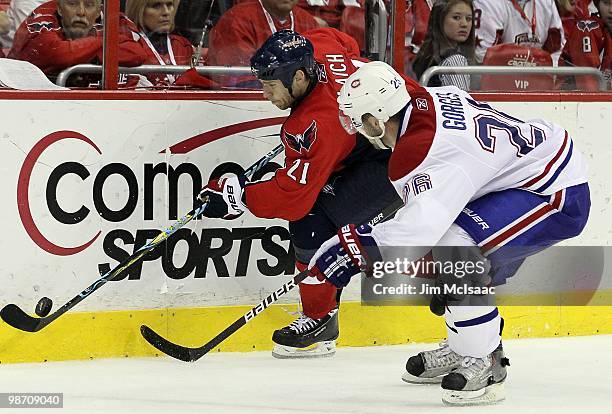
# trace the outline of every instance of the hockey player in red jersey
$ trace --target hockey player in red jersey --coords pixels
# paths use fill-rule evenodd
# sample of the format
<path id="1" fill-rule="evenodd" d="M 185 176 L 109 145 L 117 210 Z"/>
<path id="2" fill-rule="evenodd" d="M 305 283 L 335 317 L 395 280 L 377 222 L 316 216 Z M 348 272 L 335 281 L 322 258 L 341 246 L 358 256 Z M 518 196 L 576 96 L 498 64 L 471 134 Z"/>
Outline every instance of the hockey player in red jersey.
<path id="1" fill-rule="evenodd" d="M 400 75 L 384 62 L 369 62 L 348 78 L 338 98 L 341 118 L 348 131 L 359 131 L 376 145 L 394 148 L 389 163 L 389 179 L 405 203 L 393 218 L 374 227 L 349 225 L 343 227 L 316 252 L 309 265 L 312 274 L 338 287 L 346 286 L 352 277 L 363 271 L 386 269 L 398 261 L 418 261 L 423 252 L 433 246 L 433 261 L 438 263 L 436 285 L 441 290 L 432 296 L 430 307 L 435 314 L 444 316 L 448 337 L 438 349 L 422 352 L 408 359 L 403 379 L 412 383 L 441 383 L 443 402 L 450 405 L 478 405 L 502 401 L 509 360 L 504 355 L 501 340 L 503 320 L 488 289 L 504 283 L 514 274 L 525 258 L 559 242 L 579 235 L 586 225 L 590 208 L 586 161 L 567 132 L 558 125 L 541 119 L 523 121 L 476 100 L 456 87 L 424 88 Z"/>
<path id="2" fill-rule="evenodd" d="M 364 138 L 346 133 L 338 121 L 336 98 L 342 84 L 360 62 L 357 42 L 347 35 L 334 29 L 326 28 L 305 32 L 303 36 L 289 30 L 280 31 L 271 36 L 254 55 L 251 61 L 252 72 L 262 81 L 264 97 L 280 109 L 291 109 L 290 114 L 281 129 L 281 139 L 285 149 L 285 164 L 270 180 L 250 183 L 234 175 L 208 184 L 200 195 L 211 203 L 204 214 L 209 217 L 231 218 L 241 214 L 247 209 L 257 217 L 284 219 L 288 221 L 298 269 L 302 271 L 320 245 L 335 233 L 337 226 L 352 222 L 367 222 L 398 198 L 386 177 L 388 151 L 375 151 Z M 275 331 L 272 339 L 276 343 L 273 355 L 277 357 L 293 357 L 332 354 L 335 350 L 335 340 L 338 336 L 337 288 L 309 277 L 299 287 L 304 314 L 287 327 Z M 363 196 L 374 191 L 377 195 Z"/>
<path id="3" fill-rule="evenodd" d="M 64 69 L 82 63 L 102 63 L 103 27 L 98 21 L 101 14 L 101 0 L 55 0 L 39 5 L 20 26 L 15 35 L 9 58 L 28 61 L 39 67 L 44 73 L 52 79 Z M 128 67 L 142 65 L 147 54 L 138 41 L 139 37 L 137 27 L 121 14 L 118 51 L 119 65 Z M 86 81 L 74 86 L 89 86 L 90 77 L 85 77 Z"/>
<path id="4" fill-rule="evenodd" d="M 577 19 L 570 32 L 566 34 L 567 40 L 563 52 L 562 57 L 565 64 L 575 66 L 585 66 L 597 68 L 602 72 L 607 80 L 608 89 L 612 89 L 612 0 L 600 0 L 595 2 L 600 14 L 600 18 L 593 16 Z M 597 79 L 589 76 L 576 76 L 576 88 L 583 91 L 595 91 L 600 89 Z"/>

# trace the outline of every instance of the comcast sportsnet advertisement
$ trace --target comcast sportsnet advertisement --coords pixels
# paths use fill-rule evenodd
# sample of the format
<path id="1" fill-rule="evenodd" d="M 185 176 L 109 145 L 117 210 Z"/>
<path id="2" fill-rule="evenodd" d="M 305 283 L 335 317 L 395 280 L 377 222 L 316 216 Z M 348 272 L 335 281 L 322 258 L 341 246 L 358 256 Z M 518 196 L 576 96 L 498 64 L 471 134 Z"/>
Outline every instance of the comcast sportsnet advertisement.
<path id="1" fill-rule="evenodd" d="M 0 296 L 14 299 L 17 305 L 30 306 L 43 293 L 62 303 L 128 257 L 193 208 L 193 199 L 210 178 L 226 172 L 241 172 L 278 144 L 280 127 L 286 115 L 265 102 L 119 101 L 15 101 L 10 123 L 4 125 L 1 143 L 4 160 L 1 167 L 3 235 L 0 244 L 4 259 L 0 265 Z M 294 273 L 293 255 L 286 223 L 280 220 L 263 220 L 246 213 L 236 220 L 195 219 L 114 281 L 103 287 L 104 291 L 80 305 L 79 310 L 130 309 L 251 303 L 260 297 L 260 292 L 272 290 L 285 278 Z M 284 162 L 282 152 L 253 178 L 265 178 Z"/>

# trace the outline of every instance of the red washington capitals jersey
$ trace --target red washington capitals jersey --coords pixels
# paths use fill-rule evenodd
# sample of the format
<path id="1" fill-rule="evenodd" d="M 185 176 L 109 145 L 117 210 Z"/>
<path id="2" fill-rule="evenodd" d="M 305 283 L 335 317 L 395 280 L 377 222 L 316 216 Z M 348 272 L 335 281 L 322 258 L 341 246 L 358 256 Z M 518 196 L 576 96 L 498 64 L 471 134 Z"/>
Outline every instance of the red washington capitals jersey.
<path id="1" fill-rule="evenodd" d="M 285 151 L 285 160 L 284 167 L 278 169 L 272 179 L 247 185 L 246 190 L 246 203 L 250 211 L 256 216 L 266 218 L 279 218 L 294 221 L 302 218 L 311 210 L 321 190 L 328 180 L 331 174 L 343 168 L 343 161 L 352 151 L 356 144 L 356 137 L 346 133 L 339 121 L 338 114 L 337 94 L 347 78 L 357 69 L 355 65 L 359 65 L 359 49 L 355 39 L 335 29 L 325 28 L 304 32 L 303 35 L 311 41 L 314 47 L 316 61 L 320 64 L 317 83 L 313 90 L 293 109 L 281 129 L 281 138 Z"/>
<path id="2" fill-rule="evenodd" d="M 580 20 L 577 20 L 569 33 L 567 42 L 563 51 L 563 57 L 566 63 L 576 66 L 587 66 L 597 68 L 603 72 L 608 82 L 609 86 L 612 86 L 612 34 L 608 31 L 604 22 L 596 17 L 591 17 Z M 585 76 L 576 76 L 576 85 L 579 90 L 599 90 L 598 82 L 596 78 Z"/>

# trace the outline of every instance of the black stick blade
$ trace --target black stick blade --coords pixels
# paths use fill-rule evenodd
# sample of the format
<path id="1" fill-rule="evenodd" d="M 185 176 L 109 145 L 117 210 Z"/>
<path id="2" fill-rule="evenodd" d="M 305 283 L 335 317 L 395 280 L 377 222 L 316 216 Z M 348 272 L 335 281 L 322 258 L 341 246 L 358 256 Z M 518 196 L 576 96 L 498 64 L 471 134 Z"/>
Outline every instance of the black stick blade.
<path id="1" fill-rule="evenodd" d="M 0 312 L 0 316 L 4 322 L 17 329 L 29 332 L 37 332 L 44 326 L 43 322 L 44 318 L 39 318 L 33 317 L 27 314 L 15 304 L 7 304 Z"/>
<path id="2" fill-rule="evenodd" d="M 142 335 L 148 343 L 149 343 L 154 347 L 165 354 L 179 360 L 187 362 L 193 362 L 197 359 L 192 354 L 193 349 L 175 344 L 162 337 L 146 325 L 142 325 L 140 329 Z"/>

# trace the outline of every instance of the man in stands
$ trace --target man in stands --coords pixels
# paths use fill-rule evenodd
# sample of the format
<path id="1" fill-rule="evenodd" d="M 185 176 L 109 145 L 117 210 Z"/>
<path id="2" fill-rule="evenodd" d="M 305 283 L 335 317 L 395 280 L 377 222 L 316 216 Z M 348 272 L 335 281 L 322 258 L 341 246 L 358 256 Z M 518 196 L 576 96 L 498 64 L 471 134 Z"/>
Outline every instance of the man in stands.
<path id="1" fill-rule="evenodd" d="M 476 30 L 476 58 L 481 63 L 486 53 L 491 46 L 502 44 L 521 44 L 542 49 L 550 54 L 554 65 L 557 64 L 564 42 L 562 23 L 554 0 L 474 0 L 475 14 L 474 22 Z"/>
<path id="2" fill-rule="evenodd" d="M 600 18 L 592 16 L 577 20 L 567 35 L 568 40 L 563 51 L 563 56 L 564 63 L 573 66 L 585 66 L 597 68 L 603 72 L 607 80 L 608 89 L 612 89 L 612 0 L 596 0 L 595 3 L 599 11 Z M 598 80 L 589 76 L 576 76 L 576 87 L 580 90 L 599 90 Z"/>
<path id="3" fill-rule="evenodd" d="M 312 15 L 297 6 L 298 0 L 261 0 L 241 3 L 234 6 L 225 13 L 211 31 L 208 64 L 214 66 L 249 66 L 251 57 L 267 38 L 281 29 L 290 29 L 299 33 L 320 27 Z M 232 77 L 223 76 L 215 79 L 219 83 L 226 86 L 256 86 L 257 84 L 252 76 Z"/>
<path id="4" fill-rule="evenodd" d="M 21 24 L 15 35 L 13 46 L 9 54 L 9 58 L 28 61 L 39 67 L 52 80 L 64 69 L 78 64 L 89 63 L 101 64 L 102 60 L 103 37 L 102 33 L 103 27 L 100 23 L 101 13 L 101 0 L 54 0 L 43 4 L 35 9 L 31 15 Z M 146 54 L 139 41 L 138 29 L 125 16 L 121 15 L 118 51 L 119 55 L 119 66 L 137 66 L 143 64 Z M 70 86 L 88 86 L 94 78 L 85 75 Z"/>
<path id="5" fill-rule="evenodd" d="M 340 28 L 341 21 L 343 12 L 346 7 L 361 7 L 361 6 L 358 0 L 299 0 L 297 5 L 312 14 L 321 27 L 332 27 L 338 29 Z"/>
<path id="6" fill-rule="evenodd" d="M 413 62 L 426 36 L 430 12 L 434 2 L 434 0 L 408 0 L 406 7 L 406 25 L 405 30 L 406 34 L 405 41 L 405 46 L 406 50 L 405 55 L 406 61 Z"/>

